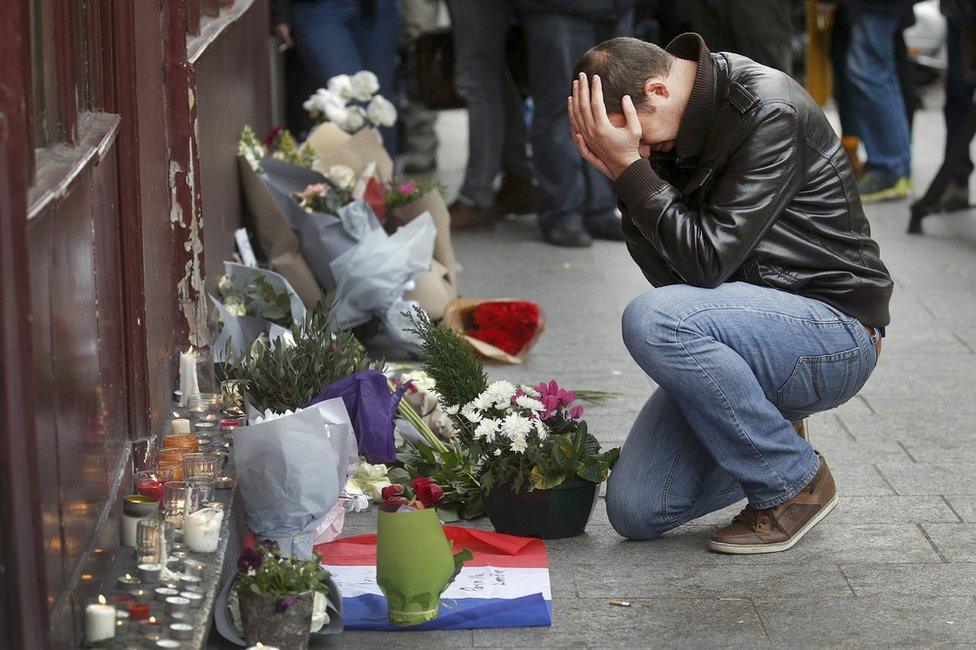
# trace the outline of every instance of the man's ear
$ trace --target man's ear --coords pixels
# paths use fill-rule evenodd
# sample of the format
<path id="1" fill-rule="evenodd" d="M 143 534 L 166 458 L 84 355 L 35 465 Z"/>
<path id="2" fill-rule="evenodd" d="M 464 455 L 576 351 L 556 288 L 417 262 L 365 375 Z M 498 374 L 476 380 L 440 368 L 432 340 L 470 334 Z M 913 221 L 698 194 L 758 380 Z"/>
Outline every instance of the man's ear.
<path id="1" fill-rule="evenodd" d="M 652 77 L 645 80 L 643 87 L 643 99 L 652 106 L 658 106 L 666 102 L 670 96 L 670 91 L 668 87 L 663 81 L 656 77 Z"/>

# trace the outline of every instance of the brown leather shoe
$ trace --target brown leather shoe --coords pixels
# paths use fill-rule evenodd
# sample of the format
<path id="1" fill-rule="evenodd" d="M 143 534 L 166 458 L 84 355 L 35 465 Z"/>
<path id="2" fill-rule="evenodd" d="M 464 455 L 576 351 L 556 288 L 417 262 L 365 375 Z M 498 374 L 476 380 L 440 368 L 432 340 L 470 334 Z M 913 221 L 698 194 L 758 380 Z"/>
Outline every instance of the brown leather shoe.
<path id="1" fill-rule="evenodd" d="M 792 423 L 794 429 L 799 437 L 808 442 L 809 442 L 808 430 L 806 422 L 806 418 Z"/>
<path id="2" fill-rule="evenodd" d="M 808 485 L 790 500 L 772 508 L 761 510 L 747 507 L 733 519 L 732 524 L 715 533 L 708 542 L 708 548 L 713 551 L 729 554 L 754 554 L 784 551 L 792 547 L 836 506 L 838 498 L 834 481 L 823 457 L 818 453 L 820 460 L 820 468 Z"/>
<path id="3" fill-rule="evenodd" d="M 491 229 L 496 219 L 496 214 L 492 208 L 483 208 L 465 203 L 459 200 L 456 200 L 448 207 L 451 219 L 451 230 L 458 230 Z"/>
<path id="4" fill-rule="evenodd" d="M 531 181 L 521 179 L 510 173 L 504 173 L 501 184 L 495 198 L 494 209 L 499 215 L 512 214 L 520 215 L 536 213 L 537 205 L 535 190 Z"/>

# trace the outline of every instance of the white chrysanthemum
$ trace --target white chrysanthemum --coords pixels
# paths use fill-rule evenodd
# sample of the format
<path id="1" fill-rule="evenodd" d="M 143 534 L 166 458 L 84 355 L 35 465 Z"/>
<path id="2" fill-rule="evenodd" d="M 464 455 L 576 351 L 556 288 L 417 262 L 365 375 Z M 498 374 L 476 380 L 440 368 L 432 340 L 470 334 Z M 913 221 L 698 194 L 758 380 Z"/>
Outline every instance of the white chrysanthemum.
<path id="1" fill-rule="evenodd" d="M 340 97 L 347 99 L 352 98 L 352 89 L 351 76 L 344 74 L 340 74 L 329 79 L 327 83 L 327 89 L 334 94 Z"/>
<path id="2" fill-rule="evenodd" d="M 505 408 L 510 406 L 512 397 L 515 395 L 517 389 L 514 384 L 508 381 L 502 380 L 491 383 L 487 388 L 484 394 L 490 397 L 492 401 L 497 408 Z"/>
<path id="3" fill-rule="evenodd" d="M 520 437 L 524 439 L 527 434 L 532 430 L 532 422 L 527 418 L 517 413 L 510 413 L 502 420 L 501 427 L 501 431 L 503 435 L 511 440 L 514 440 Z"/>
<path id="4" fill-rule="evenodd" d="M 489 443 L 493 442 L 500 426 L 500 421 L 492 418 L 485 418 L 477 426 L 473 434 L 476 439 L 483 439 Z"/>
<path id="5" fill-rule="evenodd" d="M 521 407 L 529 410 L 538 412 L 546 410 L 542 402 L 527 395 L 522 395 L 516 399 L 516 404 Z"/>
<path id="6" fill-rule="evenodd" d="M 540 440 L 545 440 L 548 436 L 549 433 L 548 428 L 545 424 L 541 419 L 533 419 L 532 423 L 537 435 Z"/>
<path id="7" fill-rule="evenodd" d="M 367 70 L 363 70 L 358 72 L 350 78 L 350 89 L 353 98 L 360 101 L 369 101 L 373 95 L 379 90 L 380 86 L 377 76 L 374 73 Z"/>
<path id="8" fill-rule="evenodd" d="M 444 408 L 444 412 L 449 416 L 453 416 L 458 414 L 460 409 L 458 405 L 452 405 Z"/>
<path id="9" fill-rule="evenodd" d="M 388 100 L 380 95 L 376 95 L 370 101 L 366 110 L 367 115 L 371 123 L 375 126 L 393 126 L 397 119 L 397 112 L 395 106 Z"/>
<path id="10" fill-rule="evenodd" d="M 468 404 L 463 407 L 460 412 L 462 416 L 472 423 L 480 422 L 483 418 L 482 413 L 472 404 Z"/>
<path id="11" fill-rule="evenodd" d="M 353 169 L 344 165 L 334 165 L 329 168 L 327 176 L 338 188 L 345 190 L 352 189 L 356 182 L 356 175 Z"/>
<path id="12" fill-rule="evenodd" d="M 540 397 L 540 393 L 532 387 L 525 385 L 520 386 L 520 387 L 524 394 L 532 398 L 536 398 Z"/>
<path id="13" fill-rule="evenodd" d="M 525 436 L 518 436 L 512 439 L 510 445 L 511 451 L 518 453 L 524 453 L 527 449 L 527 442 Z"/>
<path id="14" fill-rule="evenodd" d="M 493 408 L 495 405 L 495 399 L 487 390 L 473 400 L 471 403 L 475 408 L 482 410 L 487 410 Z"/>
<path id="15" fill-rule="evenodd" d="M 363 127 L 366 123 L 366 119 L 365 112 L 361 106 L 350 106 L 343 109 L 346 111 L 344 117 L 341 121 L 337 121 L 337 126 L 348 133 L 354 133 Z"/>
<path id="16" fill-rule="evenodd" d="M 495 455 L 496 457 L 501 456 L 502 452 L 503 451 L 499 448 L 496 448 L 493 453 L 494 457 Z"/>

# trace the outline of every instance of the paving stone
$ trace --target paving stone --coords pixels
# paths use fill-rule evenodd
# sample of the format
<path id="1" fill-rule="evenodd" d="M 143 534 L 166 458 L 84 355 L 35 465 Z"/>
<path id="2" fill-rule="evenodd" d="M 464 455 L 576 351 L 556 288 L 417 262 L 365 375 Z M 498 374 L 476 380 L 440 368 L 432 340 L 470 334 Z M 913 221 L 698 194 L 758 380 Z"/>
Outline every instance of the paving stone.
<path id="1" fill-rule="evenodd" d="M 940 496 L 909 496 L 905 497 L 883 496 L 840 496 L 836 509 L 819 525 L 826 526 L 860 524 L 927 523 L 957 523 L 958 519 L 953 511 Z"/>
<path id="2" fill-rule="evenodd" d="M 934 647 L 949 644 L 971 644 L 976 636 L 976 619 L 973 615 L 973 600 L 969 598 L 886 597 L 758 599 L 756 605 L 768 635 L 775 647 L 787 648 L 808 647 Z"/>
<path id="3" fill-rule="evenodd" d="M 875 564 L 853 565 L 844 565 L 840 567 L 856 596 L 901 595 L 941 597 L 950 596 L 976 596 L 976 563 L 963 562 L 947 564 L 895 564 L 881 565 Z"/>
<path id="4" fill-rule="evenodd" d="M 976 463 L 942 463 L 880 462 L 877 467 L 899 495 L 966 495 L 976 493 Z"/>
<path id="5" fill-rule="evenodd" d="M 959 496 L 951 496 L 945 497 L 955 512 L 961 517 L 963 521 L 971 523 L 976 523 L 976 495 L 961 495 Z"/>
<path id="6" fill-rule="evenodd" d="M 471 647 L 473 642 L 472 630 L 460 630 L 458 631 L 427 631 L 365 632 L 349 631 L 334 639 L 330 639 L 328 645 L 334 644 L 359 649 L 372 649 L 381 650 L 392 647 L 397 648 L 442 648 L 447 649 L 459 647 Z"/>
<path id="7" fill-rule="evenodd" d="M 616 607 L 608 604 L 608 598 L 562 601 L 554 606 L 552 628 L 528 628 L 512 630 L 475 630 L 473 635 L 475 647 L 573 647 L 598 648 L 636 646 L 705 648 L 710 647 L 768 647 L 768 642 L 752 603 L 746 599 L 695 599 L 677 598 L 631 599 L 631 607 Z"/>
<path id="8" fill-rule="evenodd" d="M 976 562 L 976 524 L 970 523 L 925 523 L 922 527 L 932 542 L 944 558 L 949 562 Z"/>

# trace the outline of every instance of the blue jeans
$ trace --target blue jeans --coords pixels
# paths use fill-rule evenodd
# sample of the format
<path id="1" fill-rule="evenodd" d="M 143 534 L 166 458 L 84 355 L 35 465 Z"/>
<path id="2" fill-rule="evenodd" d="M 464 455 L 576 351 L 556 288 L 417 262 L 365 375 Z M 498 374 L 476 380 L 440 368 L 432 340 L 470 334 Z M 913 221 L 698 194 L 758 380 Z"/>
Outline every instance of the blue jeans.
<path id="1" fill-rule="evenodd" d="M 510 3 L 503 0 L 449 0 L 455 50 L 455 81 L 458 94 L 465 99 L 468 113 L 468 156 L 463 185 L 459 193 L 466 201 L 483 208 L 494 204 L 494 182 L 500 171 L 505 171 L 523 180 L 531 182 L 532 172 L 527 153 L 527 140 L 522 98 L 506 62 L 506 36 L 512 16 Z"/>
<path id="2" fill-rule="evenodd" d="M 340 74 L 354 74 L 361 70 L 368 70 L 377 75 L 380 85 L 379 93 L 396 104 L 395 74 L 401 22 L 401 12 L 398 0 L 376 0 L 374 13 L 364 13 L 361 0 L 319 0 L 314 2 L 296 2 L 291 4 L 292 35 L 299 57 L 308 73 L 314 75 L 317 86 L 323 88 L 330 77 Z M 380 129 L 386 149 L 394 156 L 397 151 L 396 131 L 394 126 Z"/>
<path id="3" fill-rule="evenodd" d="M 544 230 L 564 219 L 579 219 L 602 215 L 616 209 L 616 200 L 608 180 L 580 157 L 571 135 L 566 109 L 566 99 L 571 93 L 572 72 L 577 59 L 597 43 L 618 36 L 631 35 L 632 11 L 615 23 L 591 22 L 575 16 L 553 13 L 524 13 L 522 21 L 527 33 L 529 52 L 529 80 L 535 110 L 531 130 L 532 162 L 538 184 L 539 222 Z"/>
<path id="4" fill-rule="evenodd" d="M 850 40 L 845 59 L 845 80 L 847 85 L 842 94 L 849 100 L 848 120 L 853 120 L 856 126 L 852 131 L 862 138 L 867 154 L 867 166 L 871 169 L 891 176 L 910 177 L 911 156 L 909 127 L 896 66 L 895 49 L 895 35 L 903 16 L 903 10 L 856 4 L 849 4 L 847 8 L 850 24 Z"/>
<path id="5" fill-rule="evenodd" d="M 609 479 L 606 497 L 609 520 L 617 532 L 630 539 L 649 539 L 700 516 L 747 498 L 753 508 L 769 508 L 791 499 L 812 479 L 820 465 L 812 446 L 797 435 L 790 422 L 844 403 L 858 392 L 878 362 L 873 341 L 861 323 L 821 302 L 769 288 L 735 281 L 710 290 L 683 285 L 666 286 L 644 293 L 629 304 L 623 315 L 623 339 L 634 359 L 660 387 L 650 398 L 636 420 Z"/>

